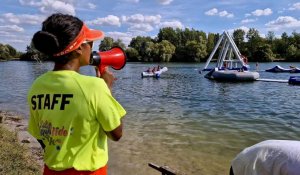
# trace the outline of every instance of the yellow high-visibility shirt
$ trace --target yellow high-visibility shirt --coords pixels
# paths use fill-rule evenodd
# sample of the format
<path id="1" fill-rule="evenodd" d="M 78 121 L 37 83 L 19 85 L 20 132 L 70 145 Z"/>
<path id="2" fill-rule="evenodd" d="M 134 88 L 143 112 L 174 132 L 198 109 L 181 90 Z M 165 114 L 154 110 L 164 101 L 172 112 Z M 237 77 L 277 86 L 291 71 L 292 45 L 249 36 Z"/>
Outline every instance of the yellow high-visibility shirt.
<path id="1" fill-rule="evenodd" d="M 37 139 L 42 140 L 45 145 L 44 162 L 50 169 L 59 171 L 71 168 L 78 170 L 85 170 L 94 171 L 107 164 L 108 158 L 107 136 L 104 131 L 111 131 L 118 127 L 121 123 L 121 118 L 127 113 L 124 109 L 115 99 L 112 95 L 104 80 L 100 78 L 82 75 L 74 71 L 65 70 L 63 71 L 50 71 L 37 78 L 33 84 L 28 94 L 28 101 L 30 109 L 30 115 L 28 127 L 29 133 Z"/>

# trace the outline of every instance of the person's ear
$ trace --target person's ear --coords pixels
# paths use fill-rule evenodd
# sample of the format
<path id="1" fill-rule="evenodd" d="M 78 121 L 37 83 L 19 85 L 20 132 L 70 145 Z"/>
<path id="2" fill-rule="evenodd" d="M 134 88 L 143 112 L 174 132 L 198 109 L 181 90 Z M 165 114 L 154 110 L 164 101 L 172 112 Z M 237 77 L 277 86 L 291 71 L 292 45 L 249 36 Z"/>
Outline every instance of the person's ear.
<path id="1" fill-rule="evenodd" d="M 75 51 L 76 54 L 81 55 L 83 54 L 83 48 L 82 47 L 84 46 L 80 45 L 79 48 L 78 47 Z"/>

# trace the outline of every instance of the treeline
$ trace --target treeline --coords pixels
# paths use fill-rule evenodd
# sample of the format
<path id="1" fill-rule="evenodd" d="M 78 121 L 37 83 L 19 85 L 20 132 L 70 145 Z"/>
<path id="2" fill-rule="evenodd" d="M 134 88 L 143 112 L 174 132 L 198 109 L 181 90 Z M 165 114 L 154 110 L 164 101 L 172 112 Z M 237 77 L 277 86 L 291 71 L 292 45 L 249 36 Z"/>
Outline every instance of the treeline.
<path id="1" fill-rule="evenodd" d="M 0 61 L 4 61 L 14 59 L 19 58 L 22 53 L 18 52 L 15 48 L 8 44 L 5 45 L 0 43 Z"/>
<path id="2" fill-rule="evenodd" d="M 168 27 L 159 30 L 159 32 L 155 38 L 139 36 L 133 38 L 127 47 L 121 40 L 115 40 L 110 37 L 105 37 L 101 42 L 99 46 L 99 51 L 105 51 L 115 46 L 122 47 L 126 52 L 128 61 L 137 62 L 202 62 L 206 61 L 222 34 L 207 33 L 193 29 L 175 29 Z M 258 30 L 252 28 L 247 32 L 240 29 L 235 30 L 232 36 L 242 55 L 248 56 L 248 61 L 270 62 L 273 61 L 300 61 L 300 33 L 294 32 L 289 36 L 286 32 L 281 34 L 280 38 L 276 37 L 273 31 L 269 31 L 265 37 L 261 37 Z M 19 55 L 21 60 L 47 60 L 47 57 L 39 53 L 30 46 L 27 46 L 26 52 Z M 13 54 L 2 58 L 12 58 L 15 50 L 11 46 L 10 53 Z M 1 46 L 0 51 L 3 49 Z M 10 46 L 4 45 L 4 46 L 8 47 Z"/>
<path id="3" fill-rule="evenodd" d="M 184 29 L 162 28 L 155 39 L 151 39 L 150 37 L 139 37 L 133 38 L 129 45 L 129 47 L 126 51 L 130 61 L 138 61 L 147 62 L 151 61 L 164 62 L 201 62 L 206 61 L 218 41 L 220 37 L 220 34 L 208 33 L 207 35 L 205 32 L 192 29 Z M 242 55 L 248 56 L 248 61 L 270 62 L 273 61 L 300 61 L 300 33 L 294 32 L 289 36 L 284 31 L 280 38 L 276 38 L 274 32 L 268 32 L 265 38 L 261 37 L 258 30 L 252 28 L 246 33 L 244 30 L 238 29 L 233 32 L 233 38 Z M 215 56 L 217 56 L 218 52 Z"/>

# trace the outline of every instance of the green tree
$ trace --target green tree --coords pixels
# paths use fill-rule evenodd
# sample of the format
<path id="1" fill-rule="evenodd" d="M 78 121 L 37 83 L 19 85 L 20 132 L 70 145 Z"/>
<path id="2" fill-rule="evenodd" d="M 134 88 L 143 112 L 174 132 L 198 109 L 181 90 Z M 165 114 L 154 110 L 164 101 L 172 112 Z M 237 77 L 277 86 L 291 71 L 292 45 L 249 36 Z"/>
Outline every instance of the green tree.
<path id="1" fill-rule="evenodd" d="M 186 53 L 187 53 L 186 57 L 186 61 L 191 62 L 200 62 L 202 56 L 200 44 L 196 41 L 194 40 L 192 41 L 188 41 L 185 48 L 186 48 Z"/>
<path id="2" fill-rule="evenodd" d="M 11 46 L 12 45 L 7 44 L 5 45 L 8 49 L 10 57 L 16 57 L 17 56 L 17 52 L 16 49 Z"/>
<path id="3" fill-rule="evenodd" d="M 154 60 L 152 61 L 163 62 L 168 62 L 170 61 L 172 57 L 175 52 L 175 46 L 173 44 L 166 40 L 162 40 L 161 42 L 155 44 L 154 54 Z"/>
<path id="4" fill-rule="evenodd" d="M 141 58 L 137 50 L 134 48 L 128 47 L 130 48 L 127 48 L 125 52 L 126 52 L 127 60 L 130 61 L 134 62 L 141 61 Z"/>
<path id="5" fill-rule="evenodd" d="M 128 46 L 137 50 L 139 54 L 139 60 L 142 60 L 143 62 L 143 56 L 148 55 L 145 53 L 146 49 L 146 45 L 145 43 L 149 42 L 153 42 L 153 40 L 149 37 L 142 37 L 140 36 L 133 38 Z"/>
<path id="6" fill-rule="evenodd" d="M 178 29 L 176 31 L 171 27 L 168 27 L 160 29 L 158 35 L 157 34 L 158 42 L 164 41 L 162 40 L 166 40 L 173 44 L 175 46 L 179 46 L 180 44 L 180 38 L 177 32 L 179 32 L 182 30 Z"/>
<path id="7" fill-rule="evenodd" d="M 208 34 L 207 45 L 207 53 L 211 53 L 216 43 L 215 38 L 216 38 L 216 34 L 212 33 L 210 33 Z"/>
<path id="8" fill-rule="evenodd" d="M 146 62 L 152 62 L 153 60 L 154 51 L 155 47 L 155 43 L 154 43 L 151 41 L 146 41 L 148 42 L 144 42 L 141 49 L 141 54 L 144 54 L 142 55 L 143 59 L 142 60 Z"/>
<path id="9" fill-rule="evenodd" d="M 255 57 L 254 54 L 257 50 L 258 46 L 262 45 L 262 40 L 260 36 L 259 37 L 259 33 L 258 30 L 254 29 L 255 28 L 250 28 L 246 35 L 247 40 L 248 38 L 247 49 L 248 53 L 247 54 L 249 61 L 253 61 L 257 58 L 253 58 Z"/>
<path id="10" fill-rule="evenodd" d="M 113 38 L 109 37 L 105 37 L 101 42 L 99 46 L 99 51 L 107 51 L 111 49 L 114 45 L 114 41 Z"/>
<path id="11" fill-rule="evenodd" d="M 299 51 L 299 49 L 292 44 L 293 45 L 288 46 L 287 51 L 287 60 L 290 61 L 299 61 L 300 58 L 296 58 L 299 56 L 300 56 Z"/>
<path id="12" fill-rule="evenodd" d="M 11 57 L 9 47 L 8 49 L 7 45 L 0 44 L 0 60 L 9 60 Z"/>
<path id="13" fill-rule="evenodd" d="M 275 39 L 275 33 L 272 31 L 268 31 L 267 36 L 266 34 L 266 38 L 269 44 L 272 44 Z"/>
<path id="14" fill-rule="evenodd" d="M 273 61 L 274 57 L 273 52 L 272 52 L 270 44 L 266 44 L 268 43 L 260 45 L 255 49 L 257 50 L 253 53 L 253 57 L 252 61 L 263 61 L 268 62 Z"/>
<path id="15" fill-rule="evenodd" d="M 124 51 L 126 49 L 126 45 L 123 43 L 121 39 L 116 39 L 118 40 L 113 42 L 113 47 L 117 46 L 118 47 L 122 48 Z"/>
<path id="16" fill-rule="evenodd" d="M 236 29 L 238 30 L 234 30 L 233 35 L 233 39 L 238 48 L 239 48 L 243 47 L 245 34 L 245 31 L 241 29 Z"/>

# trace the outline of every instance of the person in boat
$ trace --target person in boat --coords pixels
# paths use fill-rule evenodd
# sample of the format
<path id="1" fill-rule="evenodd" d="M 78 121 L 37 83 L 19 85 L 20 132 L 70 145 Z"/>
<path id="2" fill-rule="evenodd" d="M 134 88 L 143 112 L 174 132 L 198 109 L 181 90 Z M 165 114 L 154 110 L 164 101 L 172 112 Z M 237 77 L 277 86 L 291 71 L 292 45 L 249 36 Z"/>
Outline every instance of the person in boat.
<path id="1" fill-rule="evenodd" d="M 260 175 L 298 175 L 300 171 L 300 141 L 288 140 L 266 140 L 246 148 L 235 157 L 231 163 L 230 171 L 229 175 L 251 175 L 255 174 Z"/>
<path id="2" fill-rule="evenodd" d="M 161 68 L 159 64 L 157 67 L 157 71 L 160 71 Z"/>
<path id="3" fill-rule="evenodd" d="M 79 73 L 80 67 L 89 65 L 93 42 L 104 37 L 103 31 L 89 29 L 79 18 L 70 15 L 55 13 L 48 17 L 42 24 L 42 29 L 34 34 L 32 41 L 33 45 L 36 49 L 50 57 L 54 63 L 54 67 L 52 71 L 47 72 L 36 79 L 32 85 L 28 93 L 28 101 L 30 109 L 30 114 L 28 126 L 29 133 L 38 140 L 44 150 L 44 175 L 62 175 L 66 174 L 79 175 L 107 175 L 108 149 L 107 138 L 117 142 L 122 136 L 122 118 L 127 113 L 124 109 L 116 100 L 112 95 L 112 87 L 116 77 L 106 68 L 102 74 L 96 68 L 96 76 L 86 76 Z"/>
<path id="4" fill-rule="evenodd" d="M 149 66 L 148 69 L 144 72 L 150 73 L 151 72 L 151 68 Z"/>
<path id="5" fill-rule="evenodd" d="M 155 73 L 157 71 L 155 66 L 154 68 L 153 66 L 152 73 Z"/>

